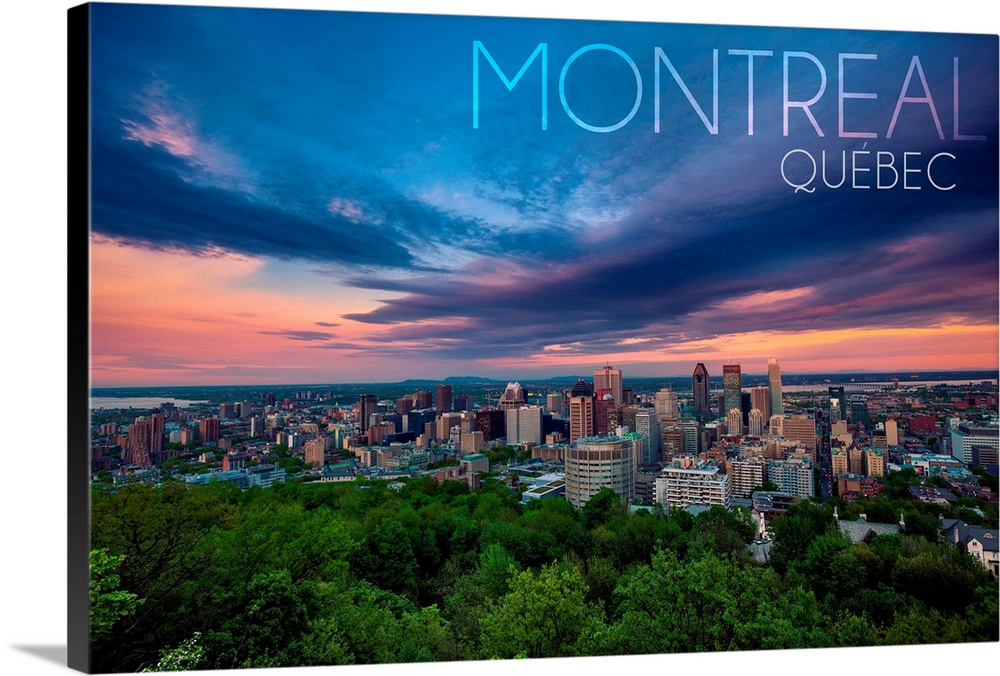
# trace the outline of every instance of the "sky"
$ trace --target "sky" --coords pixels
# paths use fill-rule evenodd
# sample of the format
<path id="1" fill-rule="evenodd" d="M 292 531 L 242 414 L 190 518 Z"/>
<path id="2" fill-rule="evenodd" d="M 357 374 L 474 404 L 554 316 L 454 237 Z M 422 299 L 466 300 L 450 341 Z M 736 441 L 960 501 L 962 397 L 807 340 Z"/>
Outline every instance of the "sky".
<path id="1" fill-rule="evenodd" d="M 357 382 L 472 375 L 501 378 L 587 374 L 609 362 L 629 376 L 686 375 L 701 361 L 714 373 L 733 360 L 749 373 L 765 373 L 768 358 L 777 358 L 786 373 L 990 368 L 998 366 L 997 37 L 989 36 L 266 10 L 222 8 L 95 5 L 92 40 L 91 374 L 93 386 Z"/>
<path id="2" fill-rule="evenodd" d="M 66 238 L 66 83 L 65 12 L 74 2 L 40 0 L 30 3 L 5 3 L 0 28 L 3 71 L 10 101 L 0 111 L 5 130 L 4 198 L 6 262 L 0 269 L 3 285 L 2 303 L 7 317 L 4 408 L 23 412 L 26 404 L 66 401 L 67 323 L 85 320 L 76 309 L 67 307 L 67 258 L 78 260 L 80 252 L 68 252 Z M 971 0 L 953 0 L 944 7 L 932 3 L 905 6 L 861 0 L 842 0 L 834 6 L 785 0 L 757 4 L 724 0 L 714 3 L 650 3 L 645 0 L 617 0 L 613 4 L 576 0 L 523 0 L 485 1 L 421 0 L 420 10 L 449 12 L 738 23 L 961 31 L 1000 33 L 996 15 Z M 6 540 L 29 544 L 32 556 L 4 556 L 0 569 L 5 579 L 19 580 L 7 589 L 1 626 L 6 639 L 0 647 L 0 663 L 8 674 L 65 674 L 67 589 L 54 581 L 66 579 L 67 504 L 65 491 L 39 490 L 37 481 L 15 481 L 2 494 L 7 512 L 31 517 L 8 519 Z M 877 669 L 946 670 L 954 666 L 955 647 L 930 645 L 767 653 L 770 665 L 819 674 L 842 673 L 844 664 L 856 658 Z M 586 674 L 606 673 L 608 667 L 642 671 L 732 671 L 747 667 L 745 652 L 573 660 L 565 665 Z M 262 4 L 400 11 L 408 8 L 397 0 L 271 0 Z M 429 674 L 431 669 L 408 664 L 377 667 L 343 666 L 290 672 L 342 674 L 346 671 Z M 1000 644 L 963 644 L 961 654 L 980 663 L 996 663 Z M 65 462 L 46 465 L 46 485 L 66 486 Z M 527 674 L 549 673 L 556 662 L 529 662 L 517 667 Z M 433 665 L 433 673 L 465 673 L 469 666 L 458 662 Z M 508 664 L 478 663 L 482 672 L 507 673 Z M 213 4 L 249 4 L 249 0 L 212 0 Z M 290 673 L 283 669 L 255 671 L 261 675 Z M 85 447 L 69 438 L 70 453 Z M 949 107 L 947 87 L 939 107 Z M 778 354 L 787 372 L 788 357 Z M 55 425 L 57 437 L 65 426 Z M 966 123 L 963 97 L 963 131 Z"/>

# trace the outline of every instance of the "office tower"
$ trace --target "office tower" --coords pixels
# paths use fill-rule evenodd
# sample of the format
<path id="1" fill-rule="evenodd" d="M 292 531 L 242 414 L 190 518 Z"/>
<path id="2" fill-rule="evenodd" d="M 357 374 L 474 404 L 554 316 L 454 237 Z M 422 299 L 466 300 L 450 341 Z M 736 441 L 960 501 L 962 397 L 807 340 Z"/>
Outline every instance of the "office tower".
<path id="1" fill-rule="evenodd" d="M 594 433 L 599 436 L 609 434 L 609 414 L 617 408 L 617 404 L 610 389 L 599 390 L 595 393 L 594 412 Z"/>
<path id="2" fill-rule="evenodd" d="M 764 436 L 765 427 L 764 422 L 765 419 L 763 414 L 758 408 L 752 408 L 749 414 L 748 432 L 751 437 L 759 437 Z"/>
<path id="3" fill-rule="evenodd" d="M 266 393 L 262 395 L 262 400 L 265 406 L 269 407 L 273 407 L 275 404 L 275 393 Z"/>
<path id="4" fill-rule="evenodd" d="M 436 388 L 435 410 L 439 414 L 452 411 L 452 386 L 449 384 L 438 384 Z"/>
<path id="5" fill-rule="evenodd" d="M 622 396 L 621 405 L 631 405 L 636 403 L 636 398 L 635 391 L 631 388 L 623 387 L 622 392 Z"/>
<path id="6" fill-rule="evenodd" d="M 845 390 L 843 386 L 835 387 L 828 387 L 829 407 L 829 416 L 831 424 L 841 420 L 847 421 L 847 410 L 846 405 Z"/>
<path id="7" fill-rule="evenodd" d="M 741 421 L 742 419 L 742 387 L 741 366 L 738 364 L 727 364 L 723 365 L 723 391 L 724 403 L 723 414 L 728 416 L 730 411 L 735 409 L 741 412 Z"/>
<path id="8" fill-rule="evenodd" d="M 489 409 L 485 410 L 480 410 L 475 412 L 475 429 L 482 432 L 484 441 L 491 441 L 506 437 L 505 412 L 499 409 Z"/>
<path id="9" fill-rule="evenodd" d="M 542 443 L 542 408 L 523 406 L 519 409 L 506 409 L 506 431 L 508 444 L 520 444 L 529 443 L 537 445 Z"/>
<path id="10" fill-rule="evenodd" d="M 360 397 L 359 420 L 359 425 L 362 433 L 366 433 L 368 429 L 372 424 L 372 417 L 377 411 L 377 399 L 376 395 L 370 394 L 365 394 Z"/>
<path id="11" fill-rule="evenodd" d="M 581 507 L 603 487 L 610 487 L 626 501 L 630 501 L 634 498 L 636 469 L 633 451 L 628 441 L 615 438 L 582 438 L 565 450 L 565 464 L 566 498 L 577 508 Z"/>
<path id="12" fill-rule="evenodd" d="M 413 409 L 413 399 L 409 397 L 403 397 L 396 400 L 395 408 L 397 413 L 404 415 L 410 413 Z"/>
<path id="13" fill-rule="evenodd" d="M 710 384 L 710 378 L 707 369 L 703 363 L 698 363 L 694 370 L 692 378 L 693 399 L 692 400 L 692 412 L 695 417 L 702 418 L 709 417 L 711 413 Z"/>
<path id="14" fill-rule="evenodd" d="M 454 400 L 454 411 L 471 411 L 473 407 L 473 397 L 470 395 L 455 395 Z"/>
<path id="15" fill-rule="evenodd" d="M 770 387 L 759 386 L 751 388 L 750 393 L 750 409 L 756 409 L 760 412 L 764 420 L 768 420 L 771 416 Z"/>
<path id="16" fill-rule="evenodd" d="M 594 435 L 594 397 L 591 388 L 581 377 L 571 390 L 569 402 L 570 428 L 570 434 L 569 439 L 571 443 L 578 439 Z"/>
<path id="17" fill-rule="evenodd" d="M 655 411 L 650 409 L 641 409 L 636 413 L 635 432 L 640 436 L 641 447 L 637 454 L 640 464 L 647 465 L 660 462 L 662 455 L 662 434 L 660 421 Z"/>
<path id="18" fill-rule="evenodd" d="M 812 416 L 803 414 L 796 414 L 789 416 L 784 416 L 782 422 L 782 436 L 789 440 L 802 443 L 815 461 L 816 441 L 817 437 L 816 432 L 815 420 Z"/>
<path id="19" fill-rule="evenodd" d="M 594 391 L 610 390 L 615 402 L 621 405 L 623 396 L 622 379 L 622 371 L 611 367 L 609 364 L 601 369 L 594 372 Z"/>
<path id="20" fill-rule="evenodd" d="M 220 437 L 220 421 L 218 417 L 203 419 L 199 421 L 199 425 L 200 439 L 202 443 L 206 443 L 217 442 Z"/>
<path id="21" fill-rule="evenodd" d="M 549 393 L 546 398 L 546 409 L 553 417 L 562 417 L 563 413 L 563 395 L 560 393 Z"/>
<path id="22" fill-rule="evenodd" d="M 420 409 L 427 409 L 433 407 L 433 394 L 428 391 L 419 391 L 415 396 L 415 408 Z"/>
<path id="23" fill-rule="evenodd" d="M 526 399 L 523 389 L 518 382 L 509 382 L 500 398 L 499 403 L 500 409 L 505 411 L 519 408 L 525 405 Z"/>
<path id="24" fill-rule="evenodd" d="M 850 421 L 853 424 L 862 426 L 867 429 L 870 425 L 870 421 L 867 400 L 862 396 L 855 396 L 849 401 Z"/>
<path id="25" fill-rule="evenodd" d="M 770 415 L 783 415 L 782 391 L 782 387 L 780 371 L 780 367 L 776 359 L 769 359 L 768 366 L 768 385 L 770 396 Z"/>
<path id="26" fill-rule="evenodd" d="M 741 399 L 741 408 L 740 406 L 743 426 L 747 427 L 749 423 L 749 411 L 752 409 L 750 393 L 746 392 L 741 392 L 740 401 Z"/>
<path id="27" fill-rule="evenodd" d="M 236 403 L 226 402 L 221 404 L 220 405 L 220 410 L 219 417 L 222 419 L 231 419 L 236 418 Z"/>
<path id="28" fill-rule="evenodd" d="M 679 411 L 679 405 L 677 395 L 671 388 L 661 388 L 654 396 L 654 408 L 659 419 L 673 422 L 678 420 L 680 416 Z"/>

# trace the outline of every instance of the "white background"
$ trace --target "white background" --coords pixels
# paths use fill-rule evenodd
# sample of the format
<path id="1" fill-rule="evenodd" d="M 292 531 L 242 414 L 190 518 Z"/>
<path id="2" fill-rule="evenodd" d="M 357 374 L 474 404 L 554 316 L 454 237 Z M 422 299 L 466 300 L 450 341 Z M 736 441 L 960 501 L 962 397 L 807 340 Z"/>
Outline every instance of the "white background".
<path id="1" fill-rule="evenodd" d="M 66 88 L 65 63 L 66 11 L 74 2 L 5 2 L 0 23 L 3 144 L 0 148 L 0 194 L 3 203 L 0 301 L 5 319 L 2 331 L 2 437 L 0 487 L 3 503 L 0 590 L 0 674 L 58 673 L 65 670 L 66 622 L 66 489 L 65 454 L 67 281 L 65 196 Z M 830 2 L 692 2 L 684 4 L 628 0 L 609 2 L 550 0 L 491 2 L 353 0 L 237 2 L 218 0 L 202 4 L 605 19 L 989 33 L 998 34 L 997 12 L 984 3 L 961 0 L 906 5 L 850 0 Z M 779 674 L 790 671 L 817 673 L 903 671 L 917 674 L 993 670 L 1000 661 L 1000 644 L 931 647 L 662 656 L 507 663 L 460 663 L 426 666 L 324 668 L 320 670 L 261 670 L 250 673 L 272 675 L 296 673 L 465 674 L 471 668 L 494 674 L 516 671 L 536 675 L 569 668 L 595 674 L 610 669 L 643 674 L 692 671 L 724 671 Z"/>

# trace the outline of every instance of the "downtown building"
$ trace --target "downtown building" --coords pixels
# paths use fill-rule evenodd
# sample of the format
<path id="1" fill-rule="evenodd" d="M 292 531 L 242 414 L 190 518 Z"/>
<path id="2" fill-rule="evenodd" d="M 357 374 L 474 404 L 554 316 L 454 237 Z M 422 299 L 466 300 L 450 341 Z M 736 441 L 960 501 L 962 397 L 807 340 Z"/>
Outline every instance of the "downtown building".
<path id="1" fill-rule="evenodd" d="M 617 406 L 623 403 L 623 386 L 622 371 L 607 365 L 601 369 L 594 372 L 594 391 L 609 390 Z"/>
<path id="2" fill-rule="evenodd" d="M 767 478 L 778 486 L 781 492 L 790 494 L 798 497 L 811 498 L 814 494 L 813 464 L 809 456 L 803 455 L 782 460 L 773 460 L 768 464 L 767 473 Z"/>
<path id="3" fill-rule="evenodd" d="M 782 387 L 780 368 L 777 359 L 769 359 L 768 366 L 768 383 L 770 412 L 765 418 L 775 415 L 783 415 Z"/>
<path id="4" fill-rule="evenodd" d="M 703 363 L 698 363 L 695 368 L 692 377 L 692 403 L 691 412 L 696 418 L 703 419 L 711 416 L 710 377 L 706 367 Z"/>
<path id="5" fill-rule="evenodd" d="M 571 390 L 569 398 L 569 442 L 574 442 L 579 439 L 590 437 L 595 434 L 595 403 L 593 392 L 588 384 L 581 377 Z"/>
<path id="6" fill-rule="evenodd" d="M 689 459 L 690 462 L 675 461 L 672 465 L 664 468 L 655 482 L 655 501 L 667 508 L 686 508 L 693 505 L 721 506 L 728 508 L 730 495 L 729 479 L 725 469 L 717 465 Z"/>
<path id="7" fill-rule="evenodd" d="M 634 449 L 629 441 L 614 437 L 585 437 L 576 440 L 575 444 L 566 449 L 564 463 L 566 487 L 565 496 L 574 507 L 580 508 L 604 487 L 609 487 L 621 496 L 622 500 L 629 502 L 635 497 L 635 485 L 636 467 Z"/>

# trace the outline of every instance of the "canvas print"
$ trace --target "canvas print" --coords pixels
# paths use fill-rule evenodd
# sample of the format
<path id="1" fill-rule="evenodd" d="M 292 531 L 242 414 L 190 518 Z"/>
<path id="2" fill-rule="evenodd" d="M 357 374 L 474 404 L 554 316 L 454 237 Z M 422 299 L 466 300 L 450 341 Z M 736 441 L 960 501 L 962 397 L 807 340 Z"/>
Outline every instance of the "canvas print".
<path id="1" fill-rule="evenodd" d="M 990 35 L 94 3 L 70 10 L 72 166 L 82 198 L 71 213 L 71 236 L 86 252 L 88 273 L 70 293 L 90 318 L 70 331 L 84 401 L 71 419 L 71 477 L 70 664 L 104 673 L 998 642 L 998 554 L 998 37 Z"/>

